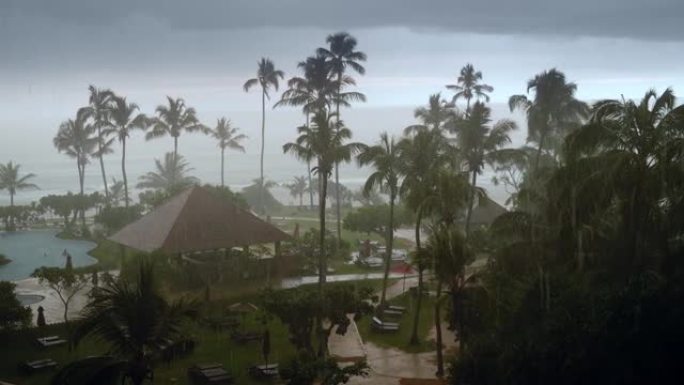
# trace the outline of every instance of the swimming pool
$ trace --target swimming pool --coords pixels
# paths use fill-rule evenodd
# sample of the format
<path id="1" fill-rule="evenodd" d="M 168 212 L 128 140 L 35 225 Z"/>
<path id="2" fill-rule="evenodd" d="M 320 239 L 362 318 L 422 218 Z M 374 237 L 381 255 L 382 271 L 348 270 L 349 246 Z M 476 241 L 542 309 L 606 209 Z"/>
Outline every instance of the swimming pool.
<path id="1" fill-rule="evenodd" d="M 96 263 L 95 259 L 88 255 L 88 251 L 94 248 L 96 244 L 88 241 L 74 240 L 66 240 L 55 237 L 57 230 L 33 230 L 29 231 L 6 232 L 0 233 L 0 253 L 4 254 L 13 261 L 0 267 L 0 280 L 13 281 L 28 278 L 36 268 L 43 266 L 54 267 L 65 267 L 66 259 L 63 254 L 65 249 L 72 257 L 72 263 L 74 267 L 87 266 Z"/>

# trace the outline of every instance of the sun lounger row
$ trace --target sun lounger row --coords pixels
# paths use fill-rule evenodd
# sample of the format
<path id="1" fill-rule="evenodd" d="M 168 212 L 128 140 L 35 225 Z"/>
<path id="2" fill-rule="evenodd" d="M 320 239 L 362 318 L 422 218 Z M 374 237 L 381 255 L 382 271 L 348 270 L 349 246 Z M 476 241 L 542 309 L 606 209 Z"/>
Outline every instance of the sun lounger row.
<path id="1" fill-rule="evenodd" d="M 377 317 L 373 317 L 371 321 L 371 326 L 372 330 L 380 332 L 394 332 L 399 330 L 399 323 L 390 322 L 386 322 Z"/>
<path id="2" fill-rule="evenodd" d="M 200 385 L 209 384 L 215 385 L 224 384 L 233 384 L 233 378 L 229 372 L 220 364 L 216 363 L 208 363 L 206 364 L 199 364 L 188 369 L 188 376 L 192 384 Z"/>
<path id="3" fill-rule="evenodd" d="M 57 362 L 52 359 L 42 359 L 38 360 L 24 362 L 19 365 L 19 369 L 27 373 L 32 373 L 45 370 L 51 369 L 55 369 L 57 366 Z"/>
<path id="4" fill-rule="evenodd" d="M 63 339 L 58 336 L 51 336 L 47 337 L 37 338 L 36 341 L 39 346 L 44 348 L 62 345 L 67 343 L 67 340 Z"/>

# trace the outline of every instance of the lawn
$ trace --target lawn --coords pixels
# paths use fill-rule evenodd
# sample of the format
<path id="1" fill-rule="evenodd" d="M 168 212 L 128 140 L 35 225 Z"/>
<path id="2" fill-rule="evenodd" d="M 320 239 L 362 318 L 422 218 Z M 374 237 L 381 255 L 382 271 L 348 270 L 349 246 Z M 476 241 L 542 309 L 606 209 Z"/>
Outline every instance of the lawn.
<path id="1" fill-rule="evenodd" d="M 190 356 L 174 361 L 170 365 L 159 363 L 155 371 L 155 383 L 163 384 L 174 383 L 186 383 L 186 372 L 189 367 L 197 363 L 216 362 L 223 364 L 233 375 L 238 384 L 256 384 L 257 382 L 248 377 L 247 369 L 250 365 L 262 363 L 261 346 L 260 342 L 252 342 L 242 345 L 230 341 L 229 331 L 217 332 L 207 327 L 194 324 L 189 327 L 190 335 L 198 342 L 195 350 Z M 63 365 L 79 358 L 107 353 L 95 339 L 87 339 L 75 349 L 70 351 L 64 346 L 42 349 L 35 346 L 32 342 L 35 337 L 41 335 L 55 335 L 66 336 L 65 325 L 52 325 L 39 333 L 34 330 L 0 338 L 0 366 L 1 380 L 28 385 L 37 385 L 48 384 L 54 372 L 47 372 L 31 375 L 23 375 L 17 371 L 18 363 L 28 360 L 51 358 Z M 294 349 L 288 340 L 287 329 L 276 319 L 270 321 L 268 327 L 271 334 L 271 356 L 268 361 L 283 363 L 294 355 Z M 263 327 L 255 315 L 246 315 L 244 329 L 246 330 L 263 332 Z"/>
<path id="2" fill-rule="evenodd" d="M 434 340 L 428 340 L 429 331 L 434 325 L 434 298 L 428 296 L 424 297 L 421 306 L 421 311 L 419 321 L 418 336 L 420 341 L 420 345 L 409 345 L 415 312 L 416 301 L 408 292 L 389 301 L 390 304 L 394 305 L 405 306 L 407 310 L 400 320 L 400 328 L 398 332 L 392 333 L 379 333 L 371 330 L 371 317 L 364 317 L 357 326 L 364 342 L 368 341 L 382 347 L 393 347 L 407 352 L 414 353 L 434 351 L 436 347 Z"/>

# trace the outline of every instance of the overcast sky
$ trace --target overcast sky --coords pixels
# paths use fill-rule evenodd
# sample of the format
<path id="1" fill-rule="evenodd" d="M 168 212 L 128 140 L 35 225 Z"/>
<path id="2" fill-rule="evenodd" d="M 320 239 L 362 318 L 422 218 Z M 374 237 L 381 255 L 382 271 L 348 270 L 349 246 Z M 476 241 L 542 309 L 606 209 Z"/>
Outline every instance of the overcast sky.
<path id="1" fill-rule="evenodd" d="M 6 134 L 0 144 L 0 153 L 21 158 L 31 152 L 20 144 L 33 133 L 46 137 L 37 147 L 48 152 L 59 122 L 73 116 L 77 108 L 87 103 L 87 85 L 110 88 L 140 104 L 145 112 L 151 112 L 167 95 L 184 97 L 210 125 L 220 114 L 230 117 L 253 138 L 258 137 L 260 99 L 256 92 L 245 94 L 240 86 L 255 73 L 257 59 L 266 55 L 290 76 L 296 73 L 296 63 L 324 44 L 327 34 L 343 30 L 352 33 L 359 41 L 358 48 L 368 54 L 367 75 L 359 80 L 359 90 L 368 96 L 368 102 L 343 113 L 346 120 L 351 121 L 359 139 L 368 141 L 384 129 L 395 133 L 411 122 L 411 109 L 426 102 L 429 93 L 446 92 L 443 85 L 454 82 L 460 68 L 469 62 L 484 73 L 485 82 L 494 86 L 493 102 L 504 102 L 511 94 L 524 93 L 526 81 L 541 70 L 557 67 L 579 85 L 578 96 L 588 100 L 604 98 L 637 97 L 653 86 L 660 91 L 669 86 L 684 94 L 684 0 L 520 0 L 428 0 L 223 0 L 107 1 L 85 0 L 0 0 L 0 128 Z M 283 141 L 291 138 L 301 117 L 294 111 L 269 111 L 269 134 L 266 152 L 278 152 Z M 248 144 L 249 153 L 258 152 L 257 139 Z"/>

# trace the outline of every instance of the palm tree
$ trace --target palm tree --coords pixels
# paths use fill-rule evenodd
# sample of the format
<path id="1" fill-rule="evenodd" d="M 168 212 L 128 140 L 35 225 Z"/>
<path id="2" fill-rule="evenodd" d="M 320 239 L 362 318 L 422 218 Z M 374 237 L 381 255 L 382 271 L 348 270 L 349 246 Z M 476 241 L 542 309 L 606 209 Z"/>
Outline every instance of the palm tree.
<path id="1" fill-rule="evenodd" d="M 130 198 L 129 197 L 127 173 L 126 172 L 126 142 L 132 130 L 138 129 L 145 130 L 149 121 L 143 113 L 135 114 L 139 109 L 138 105 L 134 103 L 128 103 L 125 97 L 114 96 L 112 99 L 112 105 L 110 111 L 111 122 L 115 134 L 118 138 L 122 147 L 122 152 L 121 165 L 123 180 L 125 207 L 129 207 Z"/>
<path id="2" fill-rule="evenodd" d="M 318 162 L 313 171 L 319 175 L 319 213 L 320 229 L 319 248 L 320 252 L 319 261 L 319 290 L 323 291 L 323 286 L 326 282 L 327 266 L 327 257 L 325 253 L 325 215 L 328 179 L 331 175 L 335 164 L 350 161 L 353 155 L 360 151 L 364 146 L 359 143 L 346 143 L 352 137 L 352 133 L 340 120 L 332 121 L 336 114 L 328 114 L 326 110 L 321 110 L 314 115 L 310 126 L 299 126 L 298 131 L 299 135 L 294 142 L 287 143 L 282 147 L 285 153 L 292 152 L 296 154 L 310 151 Z"/>
<path id="3" fill-rule="evenodd" d="M 492 164 L 505 159 L 506 155 L 514 150 L 501 149 L 511 141 L 508 133 L 517 128 L 514 121 L 506 119 L 500 120 L 490 127 L 491 111 L 484 103 L 477 101 L 468 115 L 463 120 L 457 120 L 455 127 L 455 132 L 457 136 L 457 145 L 461 152 L 461 156 L 466 170 L 471 176 L 471 184 L 473 188 L 470 194 L 465 221 L 465 237 L 467 241 L 477 184 L 477 175 L 481 174 L 486 164 Z"/>
<path id="4" fill-rule="evenodd" d="M 261 137 L 260 168 L 260 179 L 264 181 L 264 158 L 265 136 L 265 105 L 266 99 L 270 99 L 269 91 L 272 87 L 277 91 L 279 87 L 279 79 L 284 79 L 284 72 L 280 70 L 276 70 L 273 62 L 267 58 L 262 58 L 258 63 L 257 76 L 246 81 L 243 86 L 245 92 L 249 92 L 249 89 L 257 85 L 261 86 L 262 102 L 262 114 Z M 259 209 L 263 214 L 265 210 L 263 199 L 263 191 L 259 192 Z"/>
<path id="5" fill-rule="evenodd" d="M 307 178 L 304 176 L 294 177 L 293 183 L 287 185 L 291 195 L 295 198 L 299 197 L 299 208 L 302 209 L 303 207 L 303 196 L 309 186 L 308 187 Z"/>
<path id="6" fill-rule="evenodd" d="M 320 56 L 326 58 L 328 65 L 329 72 L 333 75 L 336 85 L 335 101 L 336 107 L 336 115 L 339 122 L 340 118 L 340 104 L 347 103 L 351 100 L 357 100 L 364 103 L 366 99 L 364 94 L 355 92 L 348 92 L 343 95 L 342 90 L 344 83 L 354 84 L 353 79 L 345 74 L 349 67 L 360 75 L 365 75 L 365 68 L 359 63 L 367 60 L 366 54 L 360 51 L 356 51 L 357 40 L 349 34 L 345 32 L 340 32 L 327 36 L 326 41 L 330 47 L 326 48 L 318 48 L 317 53 Z M 338 244 L 341 240 L 341 228 L 340 193 L 339 188 L 336 188 L 336 196 L 337 234 Z M 339 186 L 339 168 L 337 164 L 335 166 L 335 180 L 336 186 Z"/>
<path id="7" fill-rule="evenodd" d="M 360 166 L 372 165 L 374 171 L 368 178 L 364 186 L 364 193 L 369 194 L 374 188 L 378 187 L 389 194 L 389 205 L 390 213 L 389 218 L 387 240 L 387 245 L 384 270 L 383 285 L 381 297 L 381 304 L 385 304 L 388 277 L 393 249 L 394 221 L 394 209 L 399 190 L 399 184 L 401 165 L 402 160 L 394 138 L 390 138 L 386 132 L 381 134 L 379 144 L 362 149 L 357 159 Z"/>
<path id="8" fill-rule="evenodd" d="M 156 108 L 157 117 L 152 120 L 151 125 L 151 130 L 146 133 L 146 140 L 149 140 L 167 135 L 172 137 L 174 141 L 174 147 L 173 156 L 178 156 L 178 139 L 183 131 L 208 133 L 208 128 L 201 124 L 196 116 L 195 108 L 187 107 L 184 100 L 180 98 L 174 99 L 167 96 L 168 105 L 161 105 Z"/>
<path id="9" fill-rule="evenodd" d="M 107 205 L 119 206 L 120 202 L 126 200 L 124 192 L 125 191 L 124 182 L 120 181 L 115 178 L 112 178 L 110 188 L 110 194 L 109 201 L 107 201 Z"/>
<path id="10" fill-rule="evenodd" d="M 445 128 L 446 123 L 453 119 L 456 113 L 452 105 L 449 104 L 441 98 L 441 93 L 430 95 L 427 107 L 417 107 L 414 112 L 414 117 L 419 120 L 419 123 L 414 125 L 409 126 L 404 130 L 405 134 L 410 134 L 417 131 L 426 130 L 440 131 Z"/>
<path id="11" fill-rule="evenodd" d="M 224 157 L 225 149 L 227 148 L 240 151 L 244 153 L 246 149 L 239 143 L 248 137 L 243 134 L 239 134 L 239 128 L 231 126 L 231 122 L 225 118 L 222 118 L 217 121 L 217 125 L 211 133 L 218 141 L 218 145 L 221 150 L 221 187 L 225 187 L 224 178 Z"/>
<path id="12" fill-rule="evenodd" d="M 89 121 L 89 112 L 85 107 L 78 110 L 75 120 L 67 120 L 61 124 L 58 132 L 52 142 L 59 152 L 63 152 L 70 157 L 76 159 L 79 180 L 80 192 L 80 200 L 82 204 L 84 197 L 84 184 L 85 168 L 89 161 L 89 157 L 93 150 L 97 145 L 97 138 L 92 138 L 93 128 Z M 80 214 L 82 227 L 85 228 L 85 215 L 83 206 L 81 203 Z"/>
<path id="13" fill-rule="evenodd" d="M 188 172 L 194 169 L 188 168 L 188 164 L 184 159 L 182 155 L 176 155 L 170 152 L 165 154 L 164 163 L 157 159 L 155 159 L 156 172 L 149 172 L 139 178 L 140 182 L 137 185 L 138 188 L 150 188 L 156 190 L 162 190 L 168 193 L 174 193 L 200 182 L 197 178 L 187 175 Z"/>
<path id="14" fill-rule="evenodd" d="M 72 339 L 77 344 L 88 336 L 94 336 L 110 345 L 110 354 L 127 362 L 127 365 L 120 365 L 116 367 L 126 370 L 123 374 L 124 379 L 129 379 L 136 385 L 142 384 L 147 378 L 153 378 L 153 363 L 159 356 L 161 347 L 170 339 L 178 339 L 184 337 L 183 324 L 197 315 L 196 304 L 183 301 L 168 302 L 156 289 L 153 264 L 142 262 L 135 280 L 121 278 L 112 281 L 92 292 L 91 301 L 86 305 Z"/>
<path id="15" fill-rule="evenodd" d="M 493 92 L 493 86 L 478 83 L 482 80 L 482 73 L 475 70 L 472 64 L 469 63 L 460 70 L 460 74 L 457 80 L 457 84 L 451 85 L 447 85 L 446 88 L 455 92 L 452 101 L 454 104 L 460 99 L 466 99 L 466 115 L 470 115 L 470 103 L 473 98 L 478 102 L 481 98 L 488 103 L 490 99 L 488 93 Z"/>
<path id="16" fill-rule="evenodd" d="M 577 87 L 575 83 L 568 83 L 563 73 L 555 69 L 543 72 L 528 81 L 527 92 L 534 90 L 535 94 L 534 99 L 529 100 L 526 95 L 514 95 L 509 98 L 509 107 L 511 111 L 518 109 L 525 111 L 527 115 L 528 127 L 528 142 L 537 142 L 537 151 L 534 163 L 534 170 L 537 171 L 541 154 L 547 145 L 547 141 L 559 137 L 564 137 L 570 129 L 575 128 L 587 117 L 589 110 L 587 104 L 578 100 L 574 97 Z"/>
<path id="17" fill-rule="evenodd" d="M 431 186 L 435 185 L 435 180 L 438 170 L 442 169 L 449 161 L 449 157 L 446 151 L 446 143 L 439 129 L 417 131 L 415 135 L 402 139 L 397 146 L 401 160 L 400 174 L 404 177 L 400 186 L 399 191 L 407 207 L 413 211 L 416 215 L 415 231 L 416 247 L 415 253 L 418 270 L 418 290 L 419 294 L 417 302 L 410 343 L 414 345 L 419 343 L 418 336 L 418 330 L 423 293 L 423 273 L 427 265 L 421 245 L 421 222 L 424 215 L 428 214 L 423 203 L 431 192 Z"/>
<path id="18" fill-rule="evenodd" d="M 103 159 L 103 155 L 114 152 L 111 148 L 114 139 L 108 137 L 112 134 L 111 125 L 109 121 L 111 105 L 111 102 L 114 95 L 112 91 L 107 89 L 97 89 L 94 85 L 89 85 L 89 106 L 86 108 L 93 121 L 93 125 L 97 134 L 97 149 L 91 154 L 99 159 L 101 171 L 105 192 L 105 196 L 107 199 L 109 194 L 106 175 Z"/>
<path id="19" fill-rule="evenodd" d="M 6 164 L 0 164 L 0 190 L 7 190 L 10 196 L 10 206 L 11 210 L 10 223 L 10 229 L 14 229 L 14 197 L 18 191 L 29 189 L 38 189 L 37 185 L 27 182 L 36 176 L 32 173 L 20 176 L 20 165 L 11 161 Z"/>
<path id="20" fill-rule="evenodd" d="M 309 125 L 310 116 L 319 110 L 326 108 L 330 109 L 335 90 L 335 84 L 331 81 L 325 57 L 318 55 L 316 56 L 308 57 L 305 61 L 298 63 L 298 68 L 302 69 L 304 73 L 304 77 L 292 77 L 288 82 L 288 87 L 274 107 L 287 106 L 301 106 L 305 117 L 305 126 Z M 313 184 L 311 176 L 311 165 L 312 155 L 306 152 L 296 155 L 300 159 L 306 161 L 309 184 L 310 207 L 313 211 L 314 201 Z"/>
<path id="21" fill-rule="evenodd" d="M 441 327 L 441 305 L 445 298 L 441 296 L 441 286 L 446 283 L 449 287 L 452 298 L 458 298 L 465 285 L 466 280 L 465 269 L 468 264 L 472 262 L 472 257 L 465 245 L 465 240 L 459 229 L 453 224 L 445 223 L 439 223 L 433 227 L 426 251 L 433 257 L 433 268 L 437 281 L 437 297 L 434 310 L 437 351 L 437 376 L 441 377 L 444 373 L 444 364 Z M 460 309 L 453 308 L 454 313 Z"/>
<path id="22" fill-rule="evenodd" d="M 681 166 L 684 142 L 681 130 L 684 125 L 684 105 L 675 107 L 676 97 L 670 88 L 659 95 L 653 90 L 649 90 L 640 101 L 624 100 L 605 100 L 595 103 L 590 121 L 585 125 L 567 137 L 565 146 L 568 163 L 566 169 L 591 170 L 590 175 L 581 179 L 569 178 L 569 185 L 579 202 L 590 201 L 596 203 L 574 208 L 578 226 L 582 225 L 582 218 L 614 218 L 612 231 L 622 237 L 621 247 L 617 252 L 623 264 L 635 269 L 643 269 L 646 256 L 669 255 L 671 240 L 678 238 L 679 213 L 677 209 L 681 201 L 681 181 L 684 177 Z M 659 242 L 648 243 L 648 239 L 659 239 Z M 632 263 L 624 264 L 625 259 Z"/>

